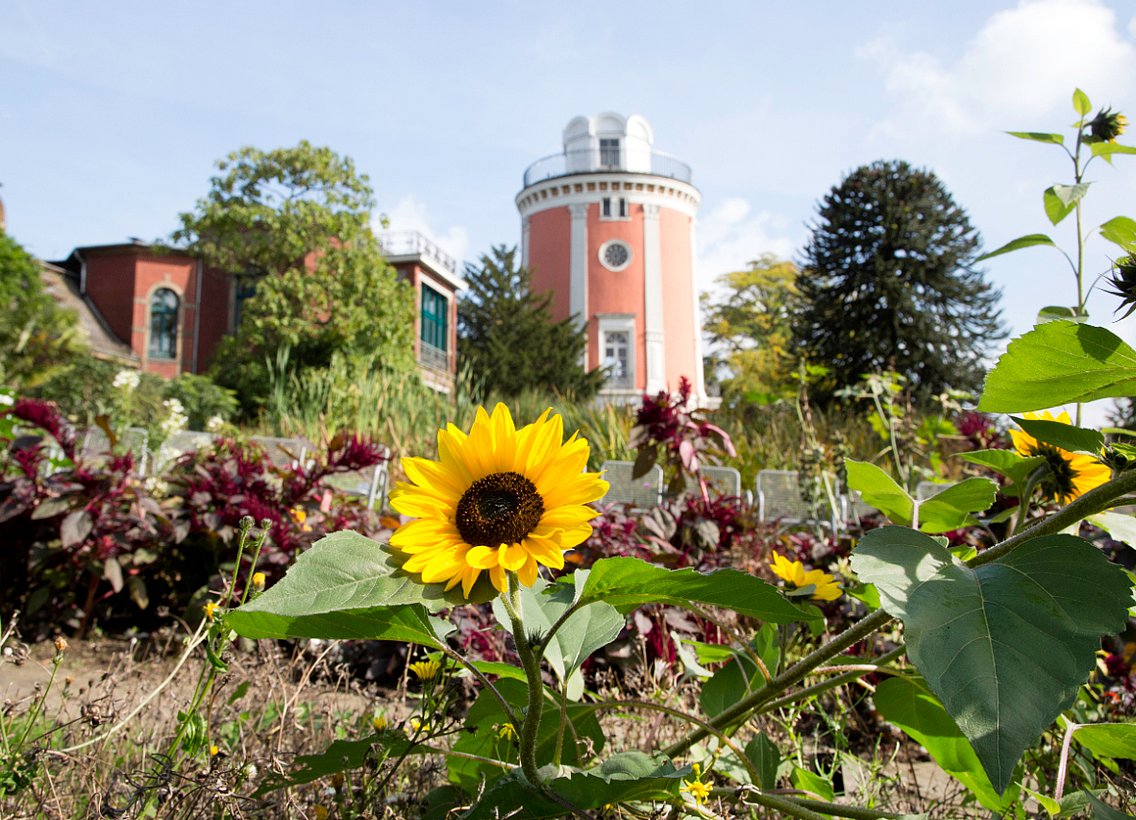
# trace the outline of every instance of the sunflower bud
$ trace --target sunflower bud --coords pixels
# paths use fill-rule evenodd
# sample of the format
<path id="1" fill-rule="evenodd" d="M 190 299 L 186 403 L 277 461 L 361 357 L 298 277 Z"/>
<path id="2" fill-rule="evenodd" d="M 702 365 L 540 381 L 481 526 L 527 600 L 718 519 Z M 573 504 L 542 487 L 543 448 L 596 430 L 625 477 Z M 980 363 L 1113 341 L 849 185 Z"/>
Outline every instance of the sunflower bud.
<path id="1" fill-rule="evenodd" d="M 1121 303 L 1116 312 L 1128 308 L 1121 319 L 1125 318 L 1136 310 L 1136 256 L 1129 255 L 1116 260 L 1113 264 L 1113 274 L 1106 282 L 1113 289 L 1107 292 L 1120 298 Z"/>
<path id="2" fill-rule="evenodd" d="M 1115 142 L 1118 136 L 1123 134 L 1128 123 L 1127 118 L 1119 113 L 1112 113 L 1111 109 L 1106 108 L 1100 110 L 1094 119 L 1084 126 L 1089 129 L 1090 135 L 1085 138 L 1085 142 L 1093 143 L 1100 142 Z"/>

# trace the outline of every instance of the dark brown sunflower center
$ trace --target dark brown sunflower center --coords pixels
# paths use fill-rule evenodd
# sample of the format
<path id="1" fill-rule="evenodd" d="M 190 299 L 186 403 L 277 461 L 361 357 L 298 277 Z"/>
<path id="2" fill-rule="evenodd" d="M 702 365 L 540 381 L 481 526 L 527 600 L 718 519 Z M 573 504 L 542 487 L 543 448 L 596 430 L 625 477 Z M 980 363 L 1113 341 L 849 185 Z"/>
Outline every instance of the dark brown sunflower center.
<path id="1" fill-rule="evenodd" d="M 1059 500 L 1072 496 L 1075 490 L 1074 481 L 1077 474 L 1066 457 L 1054 447 L 1044 444 L 1038 444 L 1032 448 L 1031 455 L 1044 457 L 1049 474 L 1042 478 L 1039 483 L 1045 496 Z"/>
<path id="2" fill-rule="evenodd" d="M 457 528 L 464 541 L 471 546 L 495 546 L 520 542 L 536 528 L 544 511 L 543 500 L 533 483 L 523 476 L 514 472 L 493 473 L 474 482 L 461 498 L 457 506 Z"/>

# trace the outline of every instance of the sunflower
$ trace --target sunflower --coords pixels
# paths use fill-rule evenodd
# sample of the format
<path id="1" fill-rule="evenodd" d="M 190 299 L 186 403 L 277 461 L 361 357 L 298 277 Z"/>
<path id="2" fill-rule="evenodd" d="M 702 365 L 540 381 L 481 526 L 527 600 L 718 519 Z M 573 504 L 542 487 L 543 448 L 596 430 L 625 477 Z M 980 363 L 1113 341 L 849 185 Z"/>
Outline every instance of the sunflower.
<path id="1" fill-rule="evenodd" d="M 402 568 L 421 575 L 423 583 L 444 583 L 447 591 L 460 583 L 466 599 L 483 570 L 499 593 L 507 590 L 507 573 L 515 573 L 521 583 L 530 586 L 536 581 L 539 565 L 558 570 L 564 567 L 564 551 L 574 548 L 590 536 L 596 511 L 586 505 L 605 496 L 609 485 L 596 473 L 585 472 L 589 453 L 587 441 L 574 435 L 564 442 L 562 418 L 547 409 L 535 422 L 517 430 L 507 407 L 499 402 L 490 415 L 480 406 L 468 435 L 452 424 L 438 434 L 439 461 L 403 457 L 401 464 L 410 482 L 399 482 L 390 502 L 395 510 L 414 519 L 402 525 L 390 539 L 391 546 L 410 556 Z"/>
<path id="2" fill-rule="evenodd" d="M 1040 442 L 1025 431 L 1013 429 L 1010 434 L 1017 452 L 1024 457 L 1043 456 L 1048 467 L 1047 474 L 1039 481 L 1043 496 L 1063 504 L 1068 503 L 1090 490 L 1108 481 L 1112 477 L 1110 468 L 1092 456 L 1084 453 L 1073 453 L 1049 444 Z M 1042 413 L 1023 413 L 1023 419 L 1054 421 L 1065 424 L 1072 424 L 1069 414 L 1063 411 L 1056 419 L 1049 411 Z"/>
<path id="3" fill-rule="evenodd" d="M 771 570 L 774 574 L 788 582 L 798 589 L 813 585 L 812 599 L 820 601 L 834 601 L 842 595 L 842 589 L 833 576 L 817 569 L 806 571 L 800 561 L 791 561 L 773 550 Z"/>

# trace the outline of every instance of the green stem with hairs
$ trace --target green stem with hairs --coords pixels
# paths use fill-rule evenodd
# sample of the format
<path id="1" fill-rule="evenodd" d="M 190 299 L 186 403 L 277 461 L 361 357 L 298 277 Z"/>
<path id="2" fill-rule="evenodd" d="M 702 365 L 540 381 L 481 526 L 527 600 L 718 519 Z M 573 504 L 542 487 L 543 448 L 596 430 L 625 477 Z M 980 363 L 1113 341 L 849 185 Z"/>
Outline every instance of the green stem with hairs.
<path id="1" fill-rule="evenodd" d="M 519 755 L 522 772 L 533 785 L 540 787 L 544 785 L 539 773 L 536 758 L 536 747 L 539 725 L 543 709 L 544 692 L 541 671 L 541 647 L 534 647 L 525 631 L 521 611 L 520 589 L 519 582 L 513 573 L 508 573 L 507 590 L 502 597 L 503 604 L 510 617 L 514 640 L 528 683 L 527 707 L 519 731 Z"/>

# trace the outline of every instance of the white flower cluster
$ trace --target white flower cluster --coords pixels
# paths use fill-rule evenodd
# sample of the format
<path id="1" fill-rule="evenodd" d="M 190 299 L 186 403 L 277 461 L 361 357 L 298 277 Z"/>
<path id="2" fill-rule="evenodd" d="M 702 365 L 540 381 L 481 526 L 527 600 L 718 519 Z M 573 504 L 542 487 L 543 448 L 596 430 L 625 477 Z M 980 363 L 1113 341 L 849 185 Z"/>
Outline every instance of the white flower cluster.
<path id="1" fill-rule="evenodd" d="M 206 426 L 206 431 L 213 433 L 217 433 L 221 431 L 225 424 L 225 420 L 219 415 L 215 415 L 208 419 Z"/>
<path id="2" fill-rule="evenodd" d="M 162 402 L 168 416 L 160 424 L 161 429 L 167 436 L 172 435 L 185 429 L 188 424 L 188 417 L 185 413 L 185 409 L 181 402 L 176 398 L 171 398 Z"/>
<path id="3" fill-rule="evenodd" d="M 131 392 L 137 388 L 140 382 L 140 372 L 132 369 L 123 369 L 118 372 L 112 381 L 113 387 Z"/>
<path id="4" fill-rule="evenodd" d="M 12 394 L 6 389 L 0 389 L 0 406 L 11 406 L 15 404 L 15 400 Z"/>

